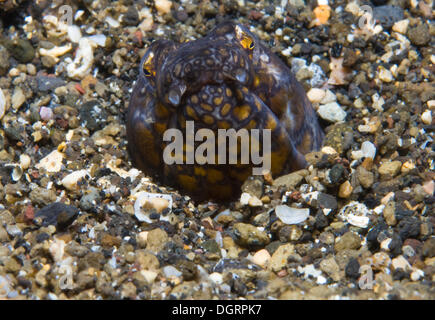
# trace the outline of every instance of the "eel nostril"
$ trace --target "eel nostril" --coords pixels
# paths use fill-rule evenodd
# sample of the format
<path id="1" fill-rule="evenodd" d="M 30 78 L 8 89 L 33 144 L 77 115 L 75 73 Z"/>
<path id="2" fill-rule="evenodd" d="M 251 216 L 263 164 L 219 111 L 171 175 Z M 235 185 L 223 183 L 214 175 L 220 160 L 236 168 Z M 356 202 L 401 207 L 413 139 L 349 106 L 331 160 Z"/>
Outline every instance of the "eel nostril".
<path id="1" fill-rule="evenodd" d="M 178 106 L 180 102 L 181 98 L 181 97 L 177 91 L 176 89 L 172 89 L 169 91 L 168 98 L 170 103 L 175 106 Z"/>
<path id="2" fill-rule="evenodd" d="M 236 73 L 235 74 L 235 78 L 240 82 L 243 84 L 246 84 L 248 76 L 247 75 L 246 71 L 242 69 L 237 69 Z"/>
<path id="3" fill-rule="evenodd" d="M 175 86 L 169 90 L 168 97 L 169 102 L 175 107 L 179 105 L 181 101 L 181 99 L 183 95 L 186 90 L 186 85 L 184 84 L 180 84 L 182 85 Z"/>

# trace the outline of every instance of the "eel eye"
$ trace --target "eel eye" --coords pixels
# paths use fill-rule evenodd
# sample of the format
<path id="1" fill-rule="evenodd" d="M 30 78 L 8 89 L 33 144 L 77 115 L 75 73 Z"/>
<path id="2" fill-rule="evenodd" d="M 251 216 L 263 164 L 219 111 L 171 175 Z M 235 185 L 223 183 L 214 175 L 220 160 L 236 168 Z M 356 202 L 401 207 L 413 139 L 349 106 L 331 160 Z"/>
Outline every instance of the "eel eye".
<path id="1" fill-rule="evenodd" d="M 236 37 L 239 41 L 243 48 L 246 49 L 253 50 L 255 46 L 254 40 L 248 33 L 243 30 L 241 26 L 237 25 L 235 27 L 235 33 Z"/>
<path id="2" fill-rule="evenodd" d="M 255 46 L 253 39 L 245 35 L 240 41 L 243 48 L 251 50 L 253 50 Z"/>
<path id="3" fill-rule="evenodd" d="M 144 73 L 146 77 L 148 77 L 152 76 L 152 74 L 148 69 L 144 68 Z"/>

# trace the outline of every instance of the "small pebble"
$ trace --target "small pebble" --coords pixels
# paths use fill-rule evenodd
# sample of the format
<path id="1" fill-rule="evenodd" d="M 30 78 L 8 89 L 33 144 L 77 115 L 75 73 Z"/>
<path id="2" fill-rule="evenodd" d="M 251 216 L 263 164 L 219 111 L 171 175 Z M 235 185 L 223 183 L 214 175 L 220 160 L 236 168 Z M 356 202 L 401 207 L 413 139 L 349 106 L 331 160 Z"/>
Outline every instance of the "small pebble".
<path id="1" fill-rule="evenodd" d="M 67 189 L 71 191 L 77 190 L 79 189 L 78 182 L 80 180 L 88 175 L 88 171 L 83 169 L 83 170 L 74 171 L 66 176 L 61 180 L 61 184 Z"/>
<path id="2" fill-rule="evenodd" d="M 31 163 L 31 157 L 26 154 L 21 154 L 20 157 L 19 162 L 22 169 L 24 170 L 28 169 Z"/>
<path id="3" fill-rule="evenodd" d="M 402 163 L 399 161 L 390 161 L 388 162 L 382 163 L 378 170 L 379 173 L 383 175 L 389 175 L 393 177 L 397 175 L 399 173 L 402 166 Z"/>
<path id="4" fill-rule="evenodd" d="M 428 125 L 432 124 L 432 114 L 431 110 L 426 110 L 426 112 L 425 110 L 421 116 L 421 120 L 422 120 L 424 124 Z"/>
<path id="5" fill-rule="evenodd" d="M 52 152 L 42 159 L 40 161 L 35 167 L 38 169 L 44 169 L 48 172 L 58 172 L 60 171 L 62 167 L 62 163 L 64 156 L 65 155 L 57 150 L 52 151 Z"/>
<path id="6" fill-rule="evenodd" d="M 330 122 L 338 122 L 343 121 L 346 117 L 346 112 L 342 109 L 338 103 L 334 102 L 325 105 L 321 105 L 317 110 L 318 113 L 321 118 Z"/>
<path id="7" fill-rule="evenodd" d="M 22 89 L 20 87 L 16 87 L 14 91 L 11 99 L 11 103 L 12 107 L 14 110 L 18 110 L 23 104 L 26 100 L 26 98 L 24 94 Z"/>
<path id="8" fill-rule="evenodd" d="M 0 89 L 0 120 L 2 119 L 6 111 L 6 99 L 3 92 L 1 88 Z"/>
<path id="9" fill-rule="evenodd" d="M 42 120 L 47 121 L 53 119 L 53 112 L 51 108 L 43 107 L 41 107 L 40 110 L 40 116 Z"/>
<path id="10" fill-rule="evenodd" d="M 340 185 L 338 195 L 342 198 L 347 198 L 351 195 L 353 190 L 352 186 L 349 181 L 346 181 Z"/>
<path id="11" fill-rule="evenodd" d="M 271 256 L 267 250 L 265 249 L 261 249 L 255 253 L 252 259 L 252 262 L 264 268 L 268 262 L 271 258 Z"/>
<path id="12" fill-rule="evenodd" d="M 398 32 L 402 34 L 406 34 L 409 23 L 409 20 L 407 19 L 403 19 L 405 20 L 402 20 L 395 22 L 392 28 L 393 31 Z"/>
<path id="13" fill-rule="evenodd" d="M 169 13 L 172 5 L 172 2 L 168 0 L 155 0 L 155 6 L 159 14 L 161 14 L 161 15 Z"/>

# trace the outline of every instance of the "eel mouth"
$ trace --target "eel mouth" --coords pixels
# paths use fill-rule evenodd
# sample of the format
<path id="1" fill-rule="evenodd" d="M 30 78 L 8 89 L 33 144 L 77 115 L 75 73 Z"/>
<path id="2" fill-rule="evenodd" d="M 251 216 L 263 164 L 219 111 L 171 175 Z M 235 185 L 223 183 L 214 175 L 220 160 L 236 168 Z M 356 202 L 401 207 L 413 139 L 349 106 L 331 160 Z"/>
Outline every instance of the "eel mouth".
<path id="1" fill-rule="evenodd" d="M 218 40 L 212 47 L 208 44 L 187 43 L 181 46 L 178 51 L 168 56 L 160 71 L 156 74 L 157 84 L 157 96 L 168 106 L 176 107 L 182 104 L 184 96 L 190 95 L 199 92 L 205 85 L 220 85 L 224 83 L 228 84 L 233 83 L 242 86 L 251 87 L 255 76 L 251 61 L 248 55 L 235 46 Z"/>

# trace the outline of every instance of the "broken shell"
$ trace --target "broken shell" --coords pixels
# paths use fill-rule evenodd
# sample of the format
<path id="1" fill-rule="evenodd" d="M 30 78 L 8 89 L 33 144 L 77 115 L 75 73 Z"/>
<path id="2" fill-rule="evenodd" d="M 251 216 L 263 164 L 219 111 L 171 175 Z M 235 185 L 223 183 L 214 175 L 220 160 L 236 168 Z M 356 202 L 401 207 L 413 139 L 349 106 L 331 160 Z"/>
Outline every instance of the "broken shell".
<path id="1" fill-rule="evenodd" d="M 283 223 L 288 224 L 297 224 L 302 222 L 306 220 L 310 214 L 310 210 L 307 208 L 296 208 L 290 207 L 286 205 L 279 205 L 275 208 L 275 212 L 277 216 Z"/>
<path id="2" fill-rule="evenodd" d="M 342 208 L 338 215 L 340 219 L 352 225 L 357 227 L 364 228 L 368 227 L 370 220 L 369 216 L 372 214 L 372 210 L 368 209 L 364 204 L 356 201 L 351 201 L 346 205 Z"/>
<path id="3" fill-rule="evenodd" d="M 11 163 L 9 164 L 5 164 L 4 166 L 9 169 L 11 173 L 11 177 L 14 182 L 15 182 L 19 181 L 23 174 L 23 170 L 19 164 Z"/>
<path id="4" fill-rule="evenodd" d="M 16 165 L 12 171 L 11 178 L 12 176 L 12 180 L 16 182 L 20 180 L 23 174 L 23 170 L 20 165 Z"/>
<path id="5" fill-rule="evenodd" d="M 10 168 L 11 172 L 11 177 L 14 182 L 15 182 L 19 181 L 23 174 L 23 170 L 19 164 L 15 164 L 14 163 L 10 164 L 5 164 L 6 169 L 7 168 Z"/>
<path id="6" fill-rule="evenodd" d="M 167 202 L 167 208 L 172 209 L 172 197 L 167 194 L 150 193 L 142 191 L 135 194 L 136 200 L 134 204 L 134 213 L 137 219 L 142 222 L 151 223 L 153 222 L 149 216 L 150 210 L 145 211 L 141 208 L 144 208 L 150 204 L 157 210 L 156 206 L 158 201 L 160 210 L 161 208 L 161 204 L 165 199 Z M 164 216 L 160 215 L 160 220 L 168 221 L 168 215 Z M 160 200 L 153 200 L 151 199 L 162 199 Z M 166 206 L 166 201 L 165 204 Z"/>

